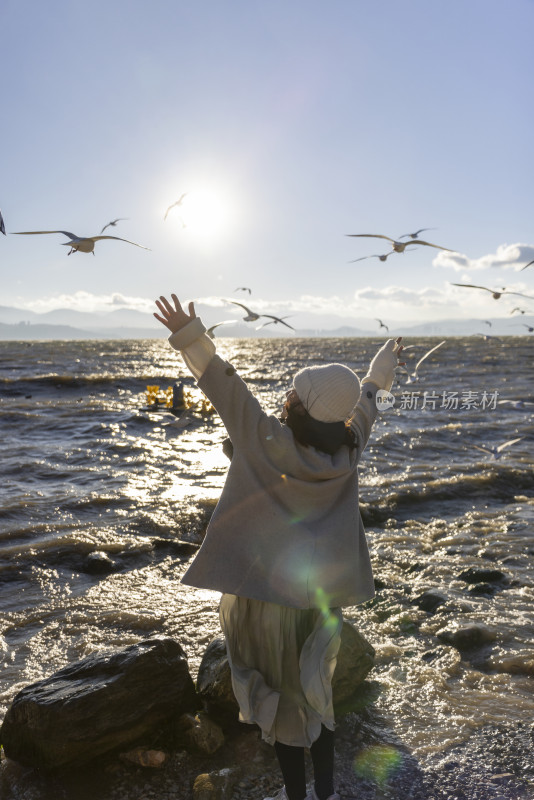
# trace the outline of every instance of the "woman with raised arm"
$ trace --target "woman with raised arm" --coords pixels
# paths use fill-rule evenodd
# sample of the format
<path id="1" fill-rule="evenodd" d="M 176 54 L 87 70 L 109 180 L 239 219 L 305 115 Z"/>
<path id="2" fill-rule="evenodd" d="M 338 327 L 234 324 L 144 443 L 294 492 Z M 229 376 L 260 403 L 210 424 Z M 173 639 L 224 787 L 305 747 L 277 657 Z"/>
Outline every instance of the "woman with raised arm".
<path id="1" fill-rule="evenodd" d="M 274 745 L 284 781 L 276 800 L 340 800 L 334 789 L 334 719 L 332 681 L 341 637 L 342 609 L 374 597 L 374 586 L 366 540 L 358 505 L 358 477 L 357 466 L 377 414 L 376 391 L 390 389 L 402 347 L 399 340 L 389 339 L 375 356 L 362 383 L 351 369 L 339 363 L 304 367 L 294 377 L 280 418 L 266 413 L 231 365 L 220 358 L 191 302 L 187 314 L 174 293 L 170 299 L 159 297 L 155 317 L 171 331 L 169 343 L 180 352 L 200 387 L 219 412 L 234 448 L 226 481 L 199 552 L 182 579 L 187 585 L 221 592 L 220 621 L 225 637 L 233 687 L 243 722 L 258 725 L 265 740 Z M 310 748 L 315 782 L 307 795 L 304 750 Z"/>

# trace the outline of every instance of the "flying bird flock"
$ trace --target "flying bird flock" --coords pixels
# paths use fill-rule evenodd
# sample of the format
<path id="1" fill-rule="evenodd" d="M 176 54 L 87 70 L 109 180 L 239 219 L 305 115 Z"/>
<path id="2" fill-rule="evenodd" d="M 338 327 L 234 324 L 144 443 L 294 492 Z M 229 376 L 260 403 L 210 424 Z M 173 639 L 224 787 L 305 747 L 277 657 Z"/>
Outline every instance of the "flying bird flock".
<path id="1" fill-rule="evenodd" d="M 116 227 L 117 223 L 126 220 L 130 218 L 117 218 L 112 220 L 102 227 L 100 235 L 86 237 L 62 230 L 48 230 L 12 232 L 15 235 L 37 235 L 59 233 L 67 237 L 70 241 L 61 243 L 70 247 L 68 256 L 75 252 L 94 253 L 95 243 L 100 240 L 107 239 L 111 239 L 125 242 L 149 251 L 150 248 L 122 237 L 107 235 L 102 235 L 107 227 Z M 169 206 L 166 211 L 163 219 L 166 220 L 169 212 L 172 208 L 182 205 L 183 201 L 187 194 L 187 191 L 174 203 Z M 0 231 L 5 235 L 6 233 L 4 221 L 0 210 Z M 185 224 L 182 219 L 183 228 Z"/>
<path id="2" fill-rule="evenodd" d="M 386 240 L 391 248 L 388 252 L 361 256 L 348 263 L 353 263 L 374 258 L 384 263 L 389 257 L 403 254 L 421 247 L 429 247 L 448 252 L 455 252 L 450 248 L 419 238 L 420 234 L 433 228 L 420 228 L 412 232 L 403 234 L 396 239 L 384 234 L 370 234 L 366 233 L 346 234 L 351 238 L 364 239 L 368 238 Z M 12 232 L 16 235 L 39 235 L 60 234 L 68 239 L 60 244 L 69 247 L 68 255 L 78 252 L 94 254 L 95 244 L 102 240 L 114 240 L 124 242 L 146 250 L 151 248 L 125 238 L 106 234 L 105 230 L 129 219 L 124 217 L 117 217 L 104 224 L 99 235 L 89 236 L 82 236 L 63 230 L 36 230 Z M 224 301 L 239 308 L 243 311 L 242 320 L 246 322 L 259 322 L 256 331 L 271 325 L 281 325 L 295 333 L 295 328 L 286 321 L 289 317 L 255 311 L 246 305 L 235 300 Z M 465 289 L 489 292 L 496 301 L 504 295 L 514 295 L 530 300 L 534 300 L 532 296 L 504 288 L 494 289 L 474 284 L 452 283 L 451 285 Z M 405 374 L 407 384 L 419 381 L 419 369 L 426 360 L 446 343 L 444 339 L 419 357 L 415 366 L 411 371 L 400 365 L 398 371 Z M 506 449 L 521 441 L 521 436 L 508 440 L 496 447 L 472 446 L 498 460 Z M 177 432 L 190 423 L 188 417 L 178 421 L 172 420 L 165 428 Z M 216 329 L 226 325 L 235 324 L 236 320 L 223 320 L 212 325 L 206 330 L 209 336 L 214 339 Z M 167 207 L 163 219 L 165 223 L 170 212 L 181 206 L 188 193 L 184 192 L 178 200 Z M 252 289 L 247 286 L 238 286 L 233 292 L 245 292 L 252 296 Z M 389 333 L 389 327 L 382 319 L 375 318 L 380 328 Z M 0 210 L 0 232 L 6 236 L 6 231 L 4 219 Z M 486 340 L 494 340 L 501 342 L 500 338 L 484 333 L 479 333 Z M 534 331 L 534 326 L 521 323 L 530 333 Z M 525 310 L 516 306 L 510 313 L 518 312 L 524 314 Z M 534 260 L 525 265 L 522 270 L 534 265 Z M 187 227 L 184 220 L 178 215 L 183 228 Z M 491 321 L 485 320 L 486 324 L 491 328 Z"/>
<path id="3" fill-rule="evenodd" d="M 454 252 L 448 248 L 425 241 L 418 238 L 418 233 L 428 229 L 423 229 L 418 230 L 415 234 L 404 234 L 396 240 L 388 236 L 381 234 L 347 234 L 352 238 L 377 238 L 384 239 L 390 242 L 393 249 L 391 252 L 381 256 L 368 256 L 371 257 L 377 257 L 381 260 L 386 260 L 388 256 L 394 253 L 403 253 L 409 245 L 428 246 L 450 252 Z M 401 241 L 402 238 L 409 238 L 406 242 Z"/>
<path id="4" fill-rule="evenodd" d="M 125 242 L 146 250 L 150 250 L 150 248 L 122 237 L 103 234 L 108 227 L 116 227 L 119 222 L 129 219 L 120 217 L 112 220 L 102 227 L 100 234 L 93 236 L 81 236 L 65 230 L 48 230 L 11 232 L 15 235 L 30 235 L 61 234 L 69 240 L 60 244 L 70 247 L 67 255 L 78 252 L 95 254 L 94 250 L 96 242 L 103 240 L 115 240 Z M 249 321 L 257 321 L 262 317 L 268 320 L 256 328 L 256 331 L 268 325 L 282 325 L 295 332 L 294 327 L 285 321 L 288 317 L 280 317 L 272 314 L 262 313 L 257 313 L 237 301 L 227 301 L 241 307 L 246 313 L 242 320 Z M 177 201 L 169 206 L 164 215 L 164 222 L 169 213 L 173 208 L 181 206 L 188 193 L 184 192 Z M 222 325 L 232 324 L 233 320 L 226 320 L 217 323 L 210 327 L 207 332 L 210 337 L 214 338 L 214 330 Z M 0 232 L 6 236 L 4 220 L 0 210 Z M 235 291 L 244 291 L 251 295 L 251 288 L 242 286 L 235 289 Z M 182 227 L 186 227 L 182 219 Z"/>
<path id="5" fill-rule="evenodd" d="M 353 263 L 376 257 L 383 263 L 392 255 L 414 250 L 419 246 L 431 247 L 448 252 L 456 252 L 450 248 L 420 239 L 419 235 L 425 231 L 436 229 L 432 228 L 419 228 L 413 232 L 402 234 L 396 239 L 384 234 L 370 234 L 366 233 L 346 234 L 351 238 L 370 238 L 387 240 L 392 248 L 389 252 L 362 256 L 348 262 Z M 451 285 L 464 288 L 482 290 L 490 293 L 496 301 L 504 295 L 515 295 L 534 301 L 534 297 L 520 292 L 514 292 L 503 287 L 499 290 L 477 285 L 460 283 L 452 283 Z M 380 327 L 389 331 L 388 327 L 381 319 L 376 319 Z M 534 259 L 521 268 L 521 272 L 534 264 Z M 510 313 L 512 314 L 517 311 L 524 315 L 525 310 L 516 307 Z M 499 337 L 492 337 L 484 334 L 485 339 L 496 339 Z M 530 326 L 524 325 L 527 329 L 531 332 Z"/>
<path id="6" fill-rule="evenodd" d="M 236 301 L 231 301 L 230 302 L 242 308 L 246 313 L 242 320 L 249 321 L 256 321 L 261 317 L 269 318 L 269 321 L 258 326 L 257 330 L 270 324 L 276 324 L 280 323 L 293 330 L 295 328 L 284 321 L 288 317 L 279 317 L 269 314 L 260 314 L 251 310 L 246 306 Z"/>
<path id="7" fill-rule="evenodd" d="M 385 253 L 376 253 L 359 257 L 348 263 L 353 263 L 373 258 L 385 262 L 389 257 L 411 251 L 421 247 L 429 247 L 448 252 L 456 252 L 450 248 L 420 238 L 420 234 L 436 228 L 418 228 L 412 232 L 403 234 L 395 238 L 382 234 L 359 233 L 346 235 L 351 238 L 372 239 L 379 239 L 387 241 L 391 249 Z M 130 219 L 125 217 L 119 217 L 111 220 L 102 227 L 100 234 L 92 236 L 81 236 L 62 229 L 21 231 L 11 232 L 15 235 L 36 235 L 61 234 L 68 239 L 60 244 L 69 247 L 68 255 L 78 252 L 95 254 L 95 244 L 102 240 L 114 240 L 124 242 L 146 250 L 151 250 L 144 245 L 122 237 L 104 234 L 105 230 L 110 227 L 116 227 L 118 223 Z M 264 317 L 266 321 L 259 325 L 256 330 L 271 325 L 281 325 L 293 331 L 294 327 L 285 321 L 290 317 L 256 312 L 239 302 L 232 300 L 228 301 L 242 308 L 245 313 L 242 319 L 247 322 L 254 322 Z M 451 285 L 458 287 L 489 292 L 496 301 L 504 295 L 514 295 L 530 300 L 534 300 L 533 296 L 509 290 L 505 287 L 494 289 L 479 285 L 462 283 L 452 283 Z M 164 222 L 172 210 L 182 206 L 189 192 L 183 192 L 175 202 L 168 206 L 163 217 Z M 213 338 L 215 329 L 224 324 L 229 324 L 231 320 L 216 323 L 207 331 Z M 0 232 L 6 236 L 6 231 L 4 219 L 0 210 Z M 251 287 L 239 286 L 233 291 L 246 292 L 251 295 Z M 389 332 L 389 327 L 381 319 L 376 319 L 380 327 Z M 510 313 L 525 313 L 524 309 L 516 307 Z M 521 268 L 521 272 L 534 264 L 534 259 Z M 531 326 L 523 325 L 530 332 L 534 332 Z M 185 229 L 186 225 L 182 218 L 178 217 Z M 483 334 L 486 339 L 497 338 Z M 411 378 L 416 381 L 416 372 Z"/>

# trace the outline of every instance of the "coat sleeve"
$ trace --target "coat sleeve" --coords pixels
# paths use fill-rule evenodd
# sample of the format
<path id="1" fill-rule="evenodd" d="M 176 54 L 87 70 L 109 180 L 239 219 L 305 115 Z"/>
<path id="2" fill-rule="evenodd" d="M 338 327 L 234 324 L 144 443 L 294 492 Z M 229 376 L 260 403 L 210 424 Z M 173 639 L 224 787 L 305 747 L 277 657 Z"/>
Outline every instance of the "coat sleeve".
<path id="1" fill-rule="evenodd" d="M 358 460 L 359 460 L 368 441 L 372 427 L 376 419 L 377 414 L 376 395 L 378 387 L 375 383 L 366 381 L 362 385 L 360 398 L 354 410 L 351 422 L 351 428 L 354 432 L 357 438 Z"/>
<path id="2" fill-rule="evenodd" d="M 254 441 L 252 434 L 257 431 L 260 421 L 269 419 L 257 400 L 231 364 L 222 360 L 216 353 L 215 345 L 205 332 L 205 327 L 198 317 L 169 337 L 169 342 L 174 349 L 180 351 L 185 362 L 195 378 L 199 387 L 213 404 L 225 425 L 233 445 L 237 445 L 242 441 Z"/>
<path id="3" fill-rule="evenodd" d="M 199 387 L 214 405 L 222 420 L 227 430 L 234 447 L 238 446 L 242 443 L 254 443 L 258 434 L 260 424 L 264 423 L 268 428 L 271 424 L 276 424 L 275 418 L 267 414 L 262 408 L 260 403 L 237 373 L 234 367 L 216 354 L 211 360 L 207 368 L 198 382 Z"/>
<path id="4" fill-rule="evenodd" d="M 199 318 L 196 317 L 180 330 L 170 335 L 168 341 L 174 349 L 180 351 L 183 358 L 197 382 L 202 375 L 216 352 L 214 342 L 207 336 L 205 327 Z"/>

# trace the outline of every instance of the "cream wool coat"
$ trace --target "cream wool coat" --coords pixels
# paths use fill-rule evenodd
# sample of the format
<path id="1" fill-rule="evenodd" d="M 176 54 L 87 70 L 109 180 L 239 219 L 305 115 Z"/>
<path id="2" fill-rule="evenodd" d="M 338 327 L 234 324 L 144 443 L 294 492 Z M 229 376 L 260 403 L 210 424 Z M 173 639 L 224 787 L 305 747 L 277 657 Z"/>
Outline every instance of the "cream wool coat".
<path id="1" fill-rule="evenodd" d="M 358 463 L 377 414 L 375 397 L 378 386 L 370 382 L 364 383 L 352 424 L 359 445 L 351 452 L 345 445 L 333 456 L 297 443 L 290 429 L 274 416 L 267 414 L 231 365 L 214 354 L 197 384 L 217 409 L 232 441 L 234 451 L 222 494 L 210 521 L 204 541 L 196 557 L 182 579 L 184 584 L 302 609 L 346 606 L 363 602 L 374 596 L 374 585 L 365 534 L 358 506 Z M 192 324 L 186 328 L 180 344 L 180 332 L 169 338 L 176 350 L 191 343 Z"/>

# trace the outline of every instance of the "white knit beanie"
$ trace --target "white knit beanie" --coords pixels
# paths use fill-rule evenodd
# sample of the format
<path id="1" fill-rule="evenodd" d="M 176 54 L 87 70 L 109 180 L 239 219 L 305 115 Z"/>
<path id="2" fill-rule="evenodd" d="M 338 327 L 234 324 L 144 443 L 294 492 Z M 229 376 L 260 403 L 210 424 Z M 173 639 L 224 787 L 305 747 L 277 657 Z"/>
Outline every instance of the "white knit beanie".
<path id="1" fill-rule="evenodd" d="M 307 367 L 301 370 L 294 376 L 293 383 L 294 388 L 300 400 L 310 415 L 316 420 L 327 423 L 345 421 L 350 415 L 360 396 L 360 383 L 358 378 L 352 370 L 342 364 L 332 363 L 327 365 Z"/>

